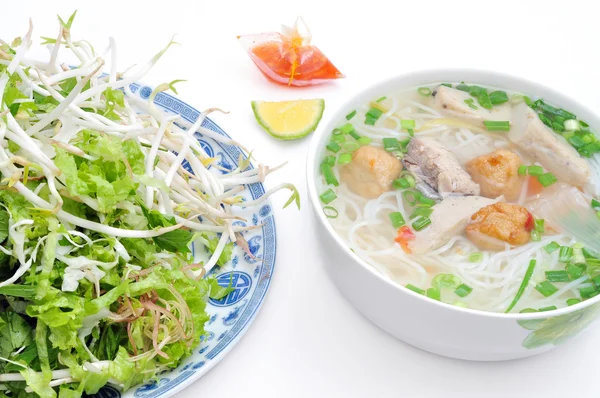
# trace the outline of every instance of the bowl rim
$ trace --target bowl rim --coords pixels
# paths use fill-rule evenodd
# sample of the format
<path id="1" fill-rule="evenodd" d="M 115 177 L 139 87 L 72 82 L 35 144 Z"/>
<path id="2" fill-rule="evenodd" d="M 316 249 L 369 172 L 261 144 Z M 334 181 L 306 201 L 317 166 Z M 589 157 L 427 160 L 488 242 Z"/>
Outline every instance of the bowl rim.
<path id="1" fill-rule="evenodd" d="M 352 251 L 330 224 L 322 211 L 316 184 L 317 163 L 323 150 L 325 137 L 345 115 L 353 109 L 353 104 L 363 102 L 367 98 L 375 98 L 379 95 L 385 95 L 387 86 L 400 87 L 404 89 L 421 85 L 447 81 L 452 82 L 459 81 L 515 90 L 550 100 L 576 113 L 598 132 L 600 127 L 600 117 L 590 109 L 567 95 L 540 83 L 524 78 L 497 71 L 466 68 L 439 68 L 435 69 L 421 69 L 417 71 L 411 71 L 387 78 L 366 86 L 346 100 L 318 131 L 312 136 L 307 156 L 306 173 L 309 198 L 320 224 L 328 233 L 342 251 L 382 282 L 403 293 L 411 295 L 429 304 L 451 311 L 490 318 L 511 319 L 540 319 L 559 316 L 582 310 L 600 302 L 600 295 L 571 306 L 560 308 L 555 310 L 531 313 L 500 313 L 459 307 L 428 298 L 386 278 L 373 267 Z"/>

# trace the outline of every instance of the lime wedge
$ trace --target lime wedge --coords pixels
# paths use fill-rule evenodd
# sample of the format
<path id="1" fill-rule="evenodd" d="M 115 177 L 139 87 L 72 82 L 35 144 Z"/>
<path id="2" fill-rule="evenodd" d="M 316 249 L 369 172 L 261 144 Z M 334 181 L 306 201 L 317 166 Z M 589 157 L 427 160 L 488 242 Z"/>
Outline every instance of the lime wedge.
<path id="1" fill-rule="evenodd" d="M 284 101 L 278 102 L 252 101 L 252 107 L 257 121 L 269 134 L 278 139 L 285 140 L 290 140 L 302 138 L 314 131 L 322 117 L 325 106 L 324 99 L 310 99 L 308 100 Z"/>

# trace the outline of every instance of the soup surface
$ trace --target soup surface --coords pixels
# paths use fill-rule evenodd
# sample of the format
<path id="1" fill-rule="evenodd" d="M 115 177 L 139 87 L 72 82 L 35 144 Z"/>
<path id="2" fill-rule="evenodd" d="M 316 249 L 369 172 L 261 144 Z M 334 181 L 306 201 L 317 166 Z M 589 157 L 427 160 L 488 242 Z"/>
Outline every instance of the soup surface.
<path id="1" fill-rule="evenodd" d="M 573 114 L 541 99 L 493 87 L 451 82 L 417 87 L 375 98 L 349 113 L 338 125 L 324 149 L 321 166 L 320 191 L 323 210 L 335 230 L 355 253 L 386 277 L 416 292 L 453 305 L 494 312 L 523 312 L 546 311 L 578 303 L 600 293 L 600 260 L 591 246 L 600 237 L 592 236 L 600 205 L 595 199 L 600 194 L 600 144 L 586 123 Z M 564 219 L 578 218 L 575 230 Z"/>

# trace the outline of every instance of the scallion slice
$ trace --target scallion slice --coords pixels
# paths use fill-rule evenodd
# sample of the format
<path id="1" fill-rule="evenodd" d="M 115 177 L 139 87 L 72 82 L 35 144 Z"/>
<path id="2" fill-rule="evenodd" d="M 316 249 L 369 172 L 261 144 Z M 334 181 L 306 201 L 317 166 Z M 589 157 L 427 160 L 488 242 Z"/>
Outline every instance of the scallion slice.
<path id="1" fill-rule="evenodd" d="M 345 124 L 338 129 L 344 134 L 351 134 L 349 133 L 355 130 L 353 125 L 351 123 L 347 123 Z"/>
<path id="2" fill-rule="evenodd" d="M 579 290 L 581 297 L 585 299 L 590 298 L 598 294 L 598 291 L 596 287 L 594 286 L 589 286 L 591 287 L 587 287 L 579 289 Z"/>
<path id="3" fill-rule="evenodd" d="M 420 192 L 415 190 L 405 190 L 402 194 L 403 200 L 407 202 L 409 205 L 413 206 L 417 203 L 421 196 Z"/>
<path id="4" fill-rule="evenodd" d="M 557 242 L 553 241 L 551 243 L 547 244 L 544 248 L 545 251 L 549 254 L 553 253 L 561 247 Z"/>
<path id="5" fill-rule="evenodd" d="M 558 270 L 554 271 L 546 271 L 545 273 L 546 279 L 550 282 L 566 282 L 570 281 L 570 278 L 568 273 L 564 270 Z"/>
<path id="6" fill-rule="evenodd" d="M 538 242 L 541 240 L 541 236 L 539 232 L 540 231 L 538 231 L 534 229 L 530 233 L 531 240 L 534 242 Z"/>
<path id="7" fill-rule="evenodd" d="M 584 272 L 585 268 L 579 265 L 575 264 L 570 264 L 566 267 L 566 271 L 571 277 L 571 279 L 576 279 L 582 276 Z"/>
<path id="8" fill-rule="evenodd" d="M 470 254 L 468 258 L 469 262 L 476 263 L 476 262 L 480 262 L 483 260 L 483 256 L 484 257 L 482 252 L 474 252 Z"/>
<path id="9" fill-rule="evenodd" d="M 430 88 L 426 87 L 421 87 L 417 90 L 421 95 L 426 96 L 430 96 L 432 94 L 432 90 Z"/>
<path id="10" fill-rule="evenodd" d="M 320 196 L 321 201 L 326 204 L 328 204 L 335 200 L 338 197 L 332 189 L 328 189 L 321 195 Z"/>
<path id="11" fill-rule="evenodd" d="M 345 165 L 351 163 L 352 159 L 352 154 L 348 153 L 342 153 L 344 154 L 340 154 L 337 160 L 337 164 L 340 165 Z"/>
<path id="12" fill-rule="evenodd" d="M 536 260 L 532 259 L 529 264 L 523 279 L 515 297 L 509 306 L 505 311 L 506 314 L 511 311 L 518 302 L 522 295 L 530 280 L 536 265 Z"/>
<path id="13" fill-rule="evenodd" d="M 520 165 L 518 169 L 518 175 L 521 176 L 525 176 L 527 172 L 527 166 L 523 165 Z"/>
<path id="14" fill-rule="evenodd" d="M 413 210 L 413 212 L 409 215 L 409 219 L 413 219 L 418 217 L 422 217 L 426 218 L 430 216 L 433 211 L 431 208 L 427 207 L 418 207 Z"/>
<path id="15" fill-rule="evenodd" d="M 545 223 L 544 219 L 536 219 L 534 222 L 534 229 L 540 233 L 544 233 L 545 231 Z"/>
<path id="16" fill-rule="evenodd" d="M 453 292 L 460 297 L 465 297 L 472 292 L 473 289 L 469 286 L 463 283 Z"/>
<path id="17" fill-rule="evenodd" d="M 418 218 L 415 222 L 413 222 L 412 226 L 416 231 L 420 231 L 426 227 L 431 224 L 431 222 L 430 218 L 426 217 L 420 217 L 422 218 Z"/>
<path id="18" fill-rule="evenodd" d="M 439 289 L 437 288 L 428 288 L 426 292 L 426 296 L 432 299 L 439 301 L 441 300 L 441 293 Z"/>
<path id="19" fill-rule="evenodd" d="M 464 102 L 471 108 L 475 110 L 479 108 L 475 105 L 474 100 L 473 98 L 469 98 L 464 100 Z"/>
<path id="20" fill-rule="evenodd" d="M 323 208 L 323 212 L 327 218 L 337 218 L 339 214 L 338 210 L 334 207 L 332 206 L 324 206 Z"/>
<path id="21" fill-rule="evenodd" d="M 543 307 L 538 310 L 540 312 L 545 312 L 555 310 L 558 308 L 555 306 L 546 306 L 548 307 Z"/>
<path id="22" fill-rule="evenodd" d="M 425 290 L 422 289 L 415 286 L 411 284 L 407 284 L 405 287 L 410 290 L 418 294 L 425 294 Z"/>
<path id="23" fill-rule="evenodd" d="M 600 201 L 596 200 L 597 199 L 592 199 L 591 202 L 591 206 L 593 210 L 600 211 Z"/>
<path id="24" fill-rule="evenodd" d="M 377 108 L 370 108 L 368 112 L 366 113 L 366 117 L 370 117 L 376 119 L 378 119 L 383 113 L 383 111 Z"/>
<path id="25" fill-rule="evenodd" d="M 564 263 L 568 263 L 569 262 L 571 258 L 573 253 L 573 249 L 571 247 L 567 246 L 563 246 L 560 248 L 559 257 L 559 261 Z"/>
<path id="26" fill-rule="evenodd" d="M 551 283 L 547 281 L 543 281 L 535 286 L 535 289 L 539 291 L 540 293 L 546 297 L 553 295 L 557 290 L 558 292 L 558 288 Z"/>
<path id="27" fill-rule="evenodd" d="M 404 120 L 401 120 L 401 128 L 405 130 L 410 130 L 415 128 L 415 120 L 406 119 L 402 119 Z"/>
<path id="28" fill-rule="evenodd" d="M 383 138 L 382 142 L 385 150 L 389 152 L 400 150 L 402 149 L 401 146 L 400 142 L 395 138 Z"/>
<path id="29" fill-rule="evenodd" d="M 462 82 L 455 87 L 456 89 L 461 91 L 470 92 L 470 86 L 467 85 L 463 82 Z"/>
<path id="30" fill-rule="evenodd" d="M 353 111 L 346 115 L 346 119 L 349 120 L 351 120 L 357 113 L 356 109 L 355 111 L 354 109 Z"/>
<path id="31" fill-rule="evenodd" d="M 545 173 L 543 167 L 537 165 L 527 166 L 527 171 L 530 176 L 540 176 Z"/>
<path id="32" fill-rule="evenodd" d="M 537 180 L 545 187 L 552 185 L 558 181 L 554 174 L 547 172 L 537 177 Z"/>
<path id="33" fill-rule="evenodd" d="M 420 195 L 418 202 L 422 204 L 428 206 L 426 207 L 431 207 L 436 204 L 435 200 L 429 198 L 423 195 Z M 414 181 L 414 178 L 413 179 Z M 416 184 L 416 181 L 415 182 Z"/>
<path id="34" fill-rule="evenodd" d="M 460 279 L 456 276 L 452 274 L 438 274 L 433 278 L 431 283 L 433 287 L 439 288 L 456 289 L 461 283 Z"/>
<path id="35" fill-rule="evenodd" d="M 363 138 L 354 130 L 353 130 L 348 133 L 348 134 L 356 140 L 360 140 L 358 139 Z"/>
<path id="36" fill-rule="evenodd" d="M 393 212 L 389 214 L 389 218 L 392 223 L 392 226 L 397 229 L 405 225 L 405 221 L 404 218 L 400 212 Z"/>
<path id="37" fill-rule="evenodd" d="M 573 119 L 567 119 L 569 120 L 565 120 L 563 124 L 565 130 L 568 131 L 574 131 L 579 130 L 580 126 L 580 124 L 577 120 Z"/>
<path id="38" fill-rule="evenodd" d="M 345 151 L 349 152 L 353 152 L 360 148 L 360 146 L 358 142 L 354 142 L 350 141 L 352 142 L 347 142 L 343 143 L 343 147 Z"/>
<path id="39" fill-rule="evenodd" d="M 376 103 L 379 103 L 387 99 L 386 95 L 381 97 L 376 100 Z"/>
<path id="40" fill-rule="evenodd" d="M 343 134 L 339 134 L 335 135 L 332 135 L 331 140 L 333 142 L 340 144 L 344 142 L 345 142 L 346 138 L 347 137 Z"/>
<path id="41" fill-rule="evenodd" d="M 489 96 L 490 102 L 494 105 L 498 105 L 503 103 L 508 102 L 509 99 L 505 91 L 503 91 L 498 90 L 490 93 Z"/>
<path id="42" fill-rule="evenodd" d="M 332 141 L 325 147 L 330 151 L 336 153 L 341 149 L 341 146 L 337 143 Z"/>
<path id="43" fill-rule="evenodd" d="M 336 157 L 331 155 L 327 155 L 329 156 L 325 156 L 323 162 L 333 167 L 336 163 Z"/>
<path id="44" fill-rule="evenodd" d="M 489 121 L 485 120 L 484 124 L 487 130 L 493 132 L 506 132 L 510 131 L 510 122 L 508 121 Z"/>
<path id="45" fill-rule="evenodd" d="M 566 300 L 567 305 L 570 306 L 577 304 L 581 302 L 581 300 L 577 298 L 571 298 Z"/>
<path id="46" fill-rule="evenodd" d="M 324 162 L 323 162 L 320 167 L 322 173 L 324 177 L 327 184 L 330 185 L 336 186 L 340 185 L 330 165 Z"/>
<path id="47" fill-rule="evenodd" d="M 366 117 L 364 123 L 365 125 L 374 126 L 377 120 L 377 119 L 370 117 Z"/>
<path id="48" fill-rule="evenodd" d="M 411 188 L 411 186 L 409 182 L 406 178 L 402 178 L 394 180 L 392 184 L 394 188 L 399 189 L 406 189 Z"/>
<path id="49" fill-rule="evenodd" d="M 364 136 L 357 138 L 357 142 L 358 142 L 360 146 L 366 146 L 370 144 L 371 144 L 372 140 L 371 138 Z"/>

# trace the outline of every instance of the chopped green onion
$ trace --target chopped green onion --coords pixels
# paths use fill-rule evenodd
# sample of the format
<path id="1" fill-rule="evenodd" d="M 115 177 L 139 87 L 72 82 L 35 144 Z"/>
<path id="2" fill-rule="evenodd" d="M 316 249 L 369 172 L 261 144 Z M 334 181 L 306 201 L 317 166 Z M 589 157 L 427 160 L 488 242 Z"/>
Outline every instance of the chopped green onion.
<path id="1" fill-rule="evenodd" d="M 533 165 L 527 167 L 528 174 L 531 176 L 540 176 L 545 173 L 543 167 L 535 165 Z"/>
<path id="2" fill-rule="evenodd" d="M 421 294 L 425 294 L 425 290 L 419 288 L 411 284 L 407 284 L 405 287 L 410 290 L 411 290 L 416 293 Z"/>
<path id="3" fill-rule="evenodd" d="M 338 144 L 334 142 L 330 142 L 326 147 L 329 151 L 336 153 L 341 149 L 341 146 Z"/>
<path id="4" fill-rule="evenodd" d="M 494 105 L 498 105 L 503 103 L 508 102 L 509 99 L 505 91 L 503 91 L 497 90 L 499 91 L 494 91 L 489 94 L 489 98 L 491 103 Z"/>
<path id="5" fill-rule="evenodd" d="M 338 165 L 345 165 L 351 163 L 352 159 L 352 155 L 348 153 L 344 153 L 339 155 L 337 162 Z"/>
<path id="6" fill-rule="evenodd" d="M 487 90 L 482 87 L 475 85 L 471 86 L 470 85 L 469 91 L 470 95 L 474 97 L 477 97 L 481 94 L 484 90 L 487 96 Z"/>
<path id="7" fill-rule="evenodd" d="M 401 213 L 399 212 L 393 212 L 389 214 L 390 221 L 392 222 L 392 226 L 397 229 L 405 225 L 405 221 Z"/>
<path id="8" fill-rule="evenodd" d="M 540 312 L 545 312 L 555 310 L 558 308 L 555 306 L 546 306 L 548 307 L 543 307 L 538 310 Z"/>
<path id="9" fill-rule="evenodd" d="M 416 124 L 415 125 L 415 120 L 410 120 L 408 119 L 404 120 L 405 119 L 401 120 L 401 128 L 404 129 L 414 129 Z"/>
<path id="10" fill-rule="evenodd" d="M 354 132 L 354 126 L 350 123 L 346 123 L 346 124 L 342 126 L 339 128 L 342 133 L 345 134 L 350 134 L 353 130 Z"/>
<path id="11" fill-rule="evenodd" d="M 477 100 L 480 106 L 486 109 L 492 109 L 492 103 L 486 89 L 481 89 L 477 95 Z M 504 131 L 509 131 L 507 130 L 501 130 Z"/>
<path id="12" fill-rule="evenodd" d="M 580 126 L 579 122 L 577 120 L 573 119 L 567 119 L 569 120 L 565 120 L 563 124 L 565 130 L 568 131 L 574 131 L 579 130 Z"/>
<path id="13" fill-rule="evenodd" d="M 354 130 L 353 130 L 348 133 L 348 134 L 354 138 L 356 140 L 360 140 L 358 139 L 363 138 Z"/>
<path id="14" fill-rule="evenodd" d="M 557 242 L 553 241 L 551 243 L 547 244 L 544 248 L 545 251 L 549 254 L 550 254 L 557 250 L 561 247 Z"/>
<path id="15" fill-rule="evenodd" d="M 558 181 L 556 177 L 552 174 L 552 173 L 548 172 L 546 173 L 541 175 L 537 177 L 537 180 L 545 187 L 552 185 Z"/>
<path id="16" fill-rule="evenodd" d="M 360 148 L 360 145 L 357 143 L 359 142 L 344 142 L 343 145 L 344 150 L 348 152 L 353 152 Z"/>
<path id="17" fill-rule="evenodd" d="M 327 157 L 326 155 L 323 161 L 323 162 L 333 167 L 336 163 L 336 157 L 331 155 L 328 155 Z"/>
<path id="18" fill-rule="evenodd" d="M 478 108 L 474 103 L 474 99 L 472 98 L 467 98 L 469 99 L 465 99 L 464 101 L 470 108 L 474 109 L 478 109 Z"/>
<path id="19" fill-rule="evenodd" d="M 577 149 L 578 149 L 586 145 L 586 142 L 579 136 L 576 135 L 569 137 L 567 140 L 571 145 Z"/>
<path id="20" fill-rule="evenodd" d="M 430 88 L 426 87 L 421 87 L 417 90 L 421 95 L 426 96 L 430 96 L 432 94 L 432 90 Z"/>
<path id="21" fill-rule="evenodd" d="M 409 175 L 408 175 L 404 177 L 393 181 L 393 187 L 397 189 L 406 189 L 411 188 L 415 186 L 415 181 L 413 177 Z"/>
<path id="22" fill-rule="evenodd" d="M 534 103 L 533 102 L 530 97 L 526 96 L 522 96 L 523 100 L 528 106 L 532 107 Z"/>
<path id="23" fill-rule="evenodd" d="M 460 279 L 456 276 L 452 274 L 438 274 L 433 278 L 431 283 L 433 287 L 437 288 L 441 288 L 456 289 L 461 283 Z"/>
<path id="24" fill-rule="evenodd" d="M 328 164 L 324 162 L 324 163 L 321 164 L 320 168 L 323 175 L 327 184 L 330 185 L 338 186 L 339 184 L 338 180 L 333 172 L 332 167 Z"/>
<path id="25" fill-rule="evenodd" d="M 470 86 L 467 85 L 463 82 L 462 82 L 455 87 L 458 90 L 468 92 L 470 91 Z"/>
<path id="26" fill-rule="evenodd" d="M 506 132 L 510 131 L 510 122 L 508 121 L 487 121 L 487 120 L 483 122 L 485 126 L 488 131 L 497 132 Z"/>
<path id="27" fill-rule="evenodd" d="M 468 305 L 465 303 L 461 301 L 456 301 L 453 305 L 460 308 L 468 308 Z"/>
<path id="28" fill-rule="evenodd" d="M 383 111 L 377 108 L 370 108 L 368 112 L 366 114 L 367 117 L 370 117 L 374 119 L 378 119 L 383 113 Z"/>
<path id="29" fill-rule="evenodd" d="M 536 260 L 532 259 L 529 264 L 523 279 L 515 297 L 511 303 L 505 311 L 506 314 L 511 311 L 517 303 L 521 297 L 530 280 L 536 265 Z"/>
<path id="30" fill-rule="evenodd" d="M 579 289 L 580 294 L 582 298 L 590 298 L 598 294 L 598 292 L 595 286 L 589 286 L 591 287 L 587 287 Z"/>
<path id="31" fill-rule="evenodd" d="M 571 247 L 565 246 L 560 247 L 559 261 L 565 263 L 569 262 L 571 258 L 573 253 L 573 249 Z"/>
<path id="32" fill-rule="evenodd" d="M 415 231 L 420 231 L 426 227 L 431 224 L 431 220 L 427 217 L 422 217 L 418 219 L 412 224 L 413 229 L 417 230 Z"/>
<path id="33" fill-rule="evenodd" d="M 344 134 L 340 134 L 336 135 L 333 135 L 331 139 L 331 141 L 339 144 L 344 143 L 346 139 Z"/>
<path id="34" fill-rule="evenodd" d="M 385 150 L 390 152 L 392 151 L 401 150 L 401 145 L 397 139 L 395 138 L 383 138 L 382 142 Z"/>
<path id="35" fill-rule="evenodd" d="M 468 258 L 469 262 L 475 263 L 477 262 L 481 262 L 483 259 L 483 253 L 479 252 L 474 252 L 470 254 Z"/>
<path id="36" fill-rule="evenodd" d="M 566 282 L 570 281 L 570 278 L 568 273 L 564 270 L 559 270 L 555 271 L 547 271 L 545 272 L 546 278 L 549 282 Z"/>
<path id="37" fill-rule="evenodd" d="M 403 192 L 402 191 L 403 200 L 407 202 L 409 205 L 413 206 L 417 203 L 421 196 L 420 192 L 419 192 L 415 190 L 407 190 Z"/>
<path id="38" fill-rule="evenodd" d="M 567 305 L 570 306 L 577 304 L 581 302 L 581 300 L 577 298 L 571 298 L 566 300 Z"/>
<path id="39" fill-rule="evenodd" d="M 431 208 L 425 207 L 418 207 L 413 210 L 413 212 L 409 215 L 409 219 L 413 219 L 417 217 L 424 217 L 426 218 L 430 216 L 433 211 Z"/>
<path id="40" fill-rule="evenodd" d="M 431 207 L 436 204 L 435 200 L 429 198 L 423 195 L 420 195 L 418 202 L 425 205 L 429 207 Z M 414 178 L 413 179 L 414 181 Z"/>
<path id="41" fill-rule="evenodd" d="M 534 222 L 535 227 L 534 227 L 537 232 L 544 233 L 545 231 L 545 223 L 544 219 L 536 219 Z"/>
<path id="42" fill-rule="evenodd" d="M 546 297 L 548 297 L 555 293 L 559 289 L 556 287 L 551 283 L 547 281 L 543 281 L 535 286 L 535 289 L 539 291 L 540 293 Z"/>
<path id="43" fill-rule="evenodd" d="M 428 288 L 426 292 L 426 296 L 432 299 L 440 301 L 441 299 L 441 293 L 439 289 L 437 288 Z"/>
<path id="44" fill-rule="evenodd" d="M 364 124 L 367 125 L 374 126 L 377 120 L 377 119 L 369 117 L 366 117 Z"/>
<path id="45" fill-rule="evenodd" d="M 368 137 L 363 136 L 359 138 L 358 137 L 357 142 L 358 142 L 360 146 L 365 146 L 369 145 L 372 141 L 372 139 Z"/>
<path id="46" fill-rule="evenodd" d="M 410 137 L 414 137 L 414 129 L 407 129 L 407 133 L 408 132 Z"/>
<path id="47" fill-rule="evenodd" d="M 566 272 L 573 278 L 571 279 L 576 279 L 582 276 L 584 272 L 585 268 L 579 265 L 575 264 L 569 264 L 566 268 Z"/>
<path id="48" fill-rule="evenodd" d="M 462 284 L 453 292 L 460 297 L 465 297 L 472 292 L 473 289 L 469 286 L 465 284 Z"/>
<path id="49" fill-rule="evenodd" d="M 552 127 L 552 123 L 551 119 L 542 113 L 539 113 L 538 115 L 540 119 L 543 123 L 549 127 Z"/>
<path id="50" fill-rule="evenodd" d="M 563 124 L 555 121 L 553 122 L 552 123 L 552 127 L 555 132 L 557 132 L 561 133 L 565 131 Z"/>
<path id="51" fill-rule="evenodd" d="M 346 115 L 346 119 L 349 120 L 351 120 L 357 113 L 356 109 L 355 111 L 354 109 L 352 112 Z"/>
<path id="52" fill-rule="evenodd" d="M 534 313 L 538 312 L 538 310 L 531 308 L 525 308 L 518 312 L 521 313 Z"/>
<path id="53" fill-rule="evenodd" d="M 331 206 L 324 206 L 323 208 L 323 212 L 327 218 L 337 218 L 339 214 L 337 209 L 335 207 Z"/>
<path id="54" fill-rule="evenodd" d="M 591 206 L 593 210 L 599 211 L 600 209 L 600 201 L 596 200 L 597 199 L 592 199 L 591 202 Z"/>
<path id="55" fill-rule="evenodd" d="M 385 96 L 383 96 L 379 98 L 375 101 L 378 103 L 379 103 L 387 99 L 387 97 Z"/>
<path id="56" fill-rule="evenodd" d="M 329 189 L 326 191 L 321 195 L 320 196 L 321 201 L 326 204 L 328 204 L 330 203 L 338 197 L 332 189 Z"/>
<path id="57" fill-rule="evenodd" d="M 523 165 L 520 165 L 518 169 L 518 175 L 521 176 L 525 176 L 527 172 L 527 166 Z"/>
<path id="58" fill-rule="evenodd" d="M 338 128 L 335 128 L 332 132 L 333 135 L 338 135 L 343 134 L 342 130 Z"/>
<path id="59" fill-rule="evenodd" d="M 538 242 L 542 239 L 541 238 L 540 232 L 534 229 L 534 231 L 533 229 L 530 234 L 532 242 Z"/>

